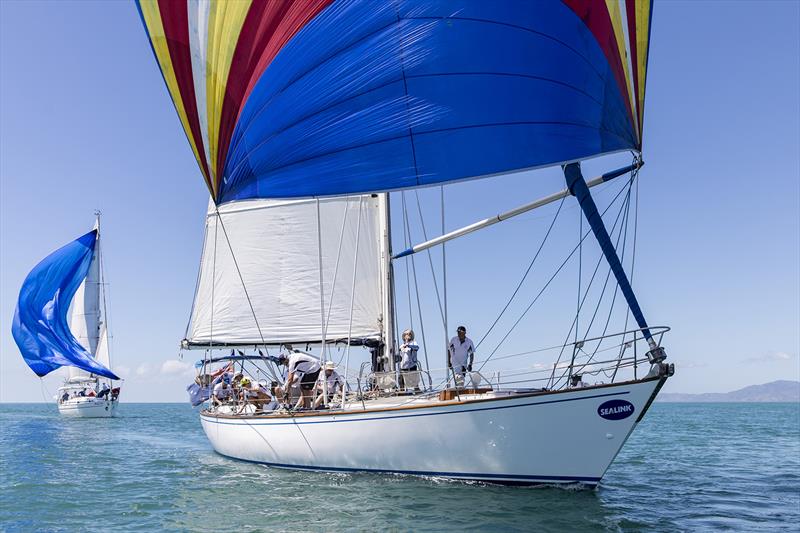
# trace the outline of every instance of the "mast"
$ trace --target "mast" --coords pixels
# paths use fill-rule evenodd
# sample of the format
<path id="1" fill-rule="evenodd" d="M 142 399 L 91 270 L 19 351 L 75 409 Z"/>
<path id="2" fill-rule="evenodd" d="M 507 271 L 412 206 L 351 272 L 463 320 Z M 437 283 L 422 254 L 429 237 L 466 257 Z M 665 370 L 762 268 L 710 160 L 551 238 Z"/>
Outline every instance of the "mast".
<path id="1" fill-rule="evenodd" d="M 96 359 L 102 330 L 101 313 L 99 259 L 99 212 L 95 211 L 96 219 L 93 229 L 97 234 L 93 252 L 87 274 L 76 291 L 69 309 L 69 328 L 76 339 L 91 356 Z M 89 372 L 71 365 L 68 370 L 68 379 L 86 378 L 87 380 L 95 376 Z"/>
<path id="2" fill-rule="evenodd" d="M 98 288 L 97 296 L 98 300 L 97 304 L 98 312 L 98 340 L 96 350 L 94 354 L 96 360 L 111 370 L 111 365 L 110 348 L 108 340 L 109 333 L 108 322 L 108 311 L 106 289 L 106 283 L 104 273 L 104 264 L 102 256 L 100 226 L 101 211 L 97 210 L 95 212 L 96 219 L 95 228 L 97 232 L 97 239 L 95 252 L 96 256 L 98 274 L 97 278 Z"/>
<path id="3" fill-rule="evenodd" d="M 388 369 L 395 370 L 394 356 L 394 297 L 391 243 L 390 204 L 389 193 L 379 193 L 378 198 L 379 209 L 378 207 L 380 239 L 382 292 L 382 329 L 384 344 L 384 355 L 389 364 Z"/>

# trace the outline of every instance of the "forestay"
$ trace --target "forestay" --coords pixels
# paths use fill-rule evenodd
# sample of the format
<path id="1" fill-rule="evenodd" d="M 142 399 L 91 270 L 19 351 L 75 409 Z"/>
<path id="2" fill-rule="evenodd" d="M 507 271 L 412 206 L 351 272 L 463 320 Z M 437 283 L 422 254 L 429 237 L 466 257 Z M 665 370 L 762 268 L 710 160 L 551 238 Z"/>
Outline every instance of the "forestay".
<path id="1" fill-rule="evenodd" d="M 298 342 L 319 342 L 322 338 L 320 303 L 320 282 L 319 245 L 321 240 L 323 291 L 326 339 L 332 341 L 353 338 L 379 338 L 381 331 L 381 292 L 378 199 L 370 195 L 319 200 L 321 239 L 317 230 L 317 200 L 251 200 L 223 204 L 217 211 L 213 203 L 209 204 L 199 279 L 186 339 L 191 346 L 272 344 Z M 350 330 L 350 307 L 353 290 L 353 322 Z"/>

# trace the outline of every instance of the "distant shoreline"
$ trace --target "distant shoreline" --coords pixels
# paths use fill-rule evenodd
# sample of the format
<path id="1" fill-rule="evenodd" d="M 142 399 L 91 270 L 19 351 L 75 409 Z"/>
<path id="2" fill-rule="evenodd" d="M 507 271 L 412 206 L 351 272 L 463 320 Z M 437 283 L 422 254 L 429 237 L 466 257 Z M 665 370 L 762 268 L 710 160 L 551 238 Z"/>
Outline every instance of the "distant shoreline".
<path id="1" fill-rule="evenodd" d="M 800 403 L 800 381 L 779 380 L 764 384 L 749 386 L 738 390 L 725 393 L 705 393 L 697 394 L 675 393 L 661 393 L 655 401 L 666 403 Z"/>

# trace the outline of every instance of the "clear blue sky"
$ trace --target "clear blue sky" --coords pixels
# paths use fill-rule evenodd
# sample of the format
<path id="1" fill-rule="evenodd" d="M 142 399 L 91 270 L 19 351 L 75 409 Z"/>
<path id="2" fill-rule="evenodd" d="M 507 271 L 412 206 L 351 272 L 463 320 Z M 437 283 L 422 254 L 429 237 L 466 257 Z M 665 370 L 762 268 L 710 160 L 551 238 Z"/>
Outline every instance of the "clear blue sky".
<path id="1" fill-rule="evenodd" d="M 641 175 L 640 233 L 635 285 L 648 321 L 674 327 L 665 344 L 678 372 L 667 390 L 682 392 L 723 391 L 773 379 L 800 379 L 800 154 L 800 2 L 690 2 L 657 2 L 653 21 L 645 131 L 645 167 Z M 111 285 L 113 347 L 117 370 L 126 378 L 126 401 L 184 401 L 188 372 L 176 359 L 191 303 L 199 257 L 207 193 L 151 53 L 133 2 L 28 2 L 4 0 L 0 10 L 0 401 L 42 401 L 41 383 L 24 364 L 9 332 L 19 287 L 30 268 L 52 250 L 89 230 L 95 208 L 103 209 L 107 272 Z M 532 214 L 456 242 L 447 248 L 450 324 L 466 322 L 477 335 L 488 326 L 518 280 L 553 211 Z M 448 200 L 465 207 L 447 215 L 450 229 L 564 187 L 557 169 L 501 180 L 471 182 L 447 187 Z M 521 327 L 522 335 L 506 347 L 511 351 L 553 344 L 565 335 L 568 313 L 575 305 L 574 275 L 553 288 L 562 294 Z M 588 176 L 619 166 L 628 158 L 613 157 L 586 164 Z M 572 205 L 563 215 L 576 224 L 558 230 L 565 241 L 576 236 L 578 211 Z M 432 225 L 438 214 L 436 189 L 422 192 Z M 61 377 L 45 378 L 44 385 L 52 393 Z M 597 192 L 600 203 L 614 193 L 611 188 Z M 433 305 L 427 305 L 426 317 L 436 319 Z"/>

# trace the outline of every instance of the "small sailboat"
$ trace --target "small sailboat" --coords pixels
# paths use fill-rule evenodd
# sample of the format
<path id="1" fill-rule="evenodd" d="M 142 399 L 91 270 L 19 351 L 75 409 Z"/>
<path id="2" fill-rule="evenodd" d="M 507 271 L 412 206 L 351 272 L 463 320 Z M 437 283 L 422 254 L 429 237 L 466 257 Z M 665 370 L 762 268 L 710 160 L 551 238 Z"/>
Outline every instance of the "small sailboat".
<path id="1" fill-rule="evenodd" d="M 27 276 L 21 288 L 12 328 L 12 333 L 26 363 L 40 378 L 61 367 L 68 367 L 68 376 L 55 397 L 59 411 L 64 416 L 93 418 L 114 416 L 119 402 L 120 378 L 112 371 L 109 347 L 107 289 L 104 277 L 100 238 L 100 217 L 98 211 L 95 226 L 91 231 L 52 253 L 38 264 Z"/>
<path id="2" fill-rule="evenodd" d="M 624 255 L 635 198 L 631 193 L 642 165 L 642 133 L 651 8 L 650 1 L 543 0 L 538 2 L 449 0 L 245 2 L 230 10 L 224 4 L 189 3 L 176 10 L 168 0 L 139 0 L 137 4 L 153 50 L 211 196 L 197 288 L 183 347 L 204 351 L 193 396 L 212 399 L 200 413 L 201 424 L 216 452 L 233 458 L 296 470 L 406 474 L 510 484 L 573 483 L 596 486 L 675 368 L 666 362 L 662 338 L 669 328 L 649 325 L 630 283 L 631 254 Z M 492 351 L 468 350 L 448 326 L 445 243 L 548 204 L 560 205 L 576 199 L 581 212 L 579 242 Z M 595 277 L 587 285 L 578 267 L 578 306 L 565 343 L 491 358 L 567 262 L 583 256 L 583 241 L 591 235 L 597 240 L 598 268 L 605 261 L 607 276 L 592 319 L 578 321 Z M 475 178 L 513 199 L 502 177 L 546 167 L 562 167 L 565 187 L 545 197 L 455 230 L 445 231 L 444 185 Z M 428 257 L 441 317 L 422 316 L 419 292 L 414 303 L 410 287 L 417 287 L 415 255 L 437 246 L 443 251 L 439 280 Z M 413 226 L 422 229 L 423 241 L 412 246 L 408 197 L 433 186 L 441 188 L 442 235 L 428 239 L 422 208 Z M 405 268 L 410 317 L 419 316 L 422 358 L 407 366 L 410 334 L 399 335 L 395 274 L 398 264 Z M 337 363 L 346 383 L 335 396 L 322 376 L 315 384 L 316 407 L 304 406 L 303 379 L 334 371 L 336 346 L 345 348 Z M 631 154 L 632 164 L 586 180 L 580 162 L 620 152 Z M 589 189 L 626 175 L 625 183 L 607 207 L 598 204 Z M 514 243 L 535 253 L 517 288 L 484 335 L 486 339 L 506 313 L 539 256 L 536 242 Z M 498 362 L 527 354 L 551 354 L 552 362 L 502 369 Z M 392 226 L 404 234 L 404 252 L 393 253 Z M 427 352 L 449 354 L 443 365 L 429 365 Z M 444 332 L 444 342 L 424 338 L 426 329 Z M 477 283 L 491 284 L 499 274 L 488 270 Z M 625 300 L 625 317 L 616 316 L 614 304 Z M 609 313 L 606 321 L 596 317 L 603 302 Z M 608 332 L 613 317 L 626 325 Z M 469 360 L 456 360 L 457 349 L 468 352 Z M 549 229 L 538 248 L 548 243 Z"/>

